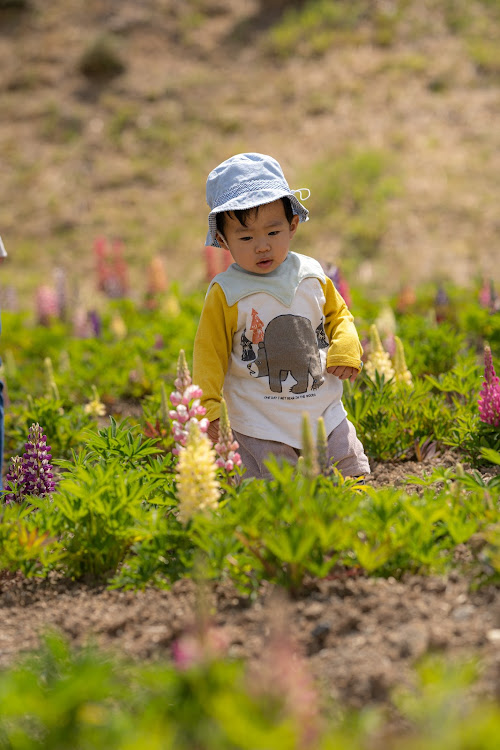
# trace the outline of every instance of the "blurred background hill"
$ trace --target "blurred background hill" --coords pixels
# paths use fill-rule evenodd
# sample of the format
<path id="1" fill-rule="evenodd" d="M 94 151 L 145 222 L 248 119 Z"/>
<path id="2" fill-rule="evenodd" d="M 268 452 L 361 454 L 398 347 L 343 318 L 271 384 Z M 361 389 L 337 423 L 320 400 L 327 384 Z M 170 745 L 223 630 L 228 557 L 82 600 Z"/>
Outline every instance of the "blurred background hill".
<path id="1" fill-rule="evenodd" d="M 142 0 L 0 0 L 0 231 L 10 257 L 1 270 L 0 286 L 14 288 L 21 303 L 29 304 L 35 286 L 49 279 L 56 266 L 93 288 L 93 245 L 97 236 L 122 239 L 135 286 L 142 290 L 145 266 L 157 254 L 165 258 L 168 274 L 188 291 L 204 284 L 203 248 L 206 229 L 205 179 L 211 168 L 241 150 L 271 153 L 280 161 L 292 188 L 309 187 L 310 220 L 297 234 L 293 248 L 328 263 L 339 264 L 352 284 L 361 284 L 377 295 L 392 293 L 406 283 L 454 281 L 466 285 L 484 275 L 500 281 L 499 173 L 500 169 L 500 0 Z"/>

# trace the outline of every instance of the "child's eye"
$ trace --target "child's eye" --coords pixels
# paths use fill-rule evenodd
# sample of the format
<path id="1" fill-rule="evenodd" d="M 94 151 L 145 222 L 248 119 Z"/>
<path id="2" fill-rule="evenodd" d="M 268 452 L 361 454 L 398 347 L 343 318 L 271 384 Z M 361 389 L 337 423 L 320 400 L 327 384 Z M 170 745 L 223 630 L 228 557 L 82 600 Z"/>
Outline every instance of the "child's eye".
<path id="1" fill-rule="evenodd" d="M 240 240 L 246 242 L 252 239 L 252 237 L 251 236 L 247 236 L 245 237 L 240 237 Z"/>
<path id="2" fill-rule="evenodd" d="M 269 235 L 272 236 L 279 234 L 279 230 L 276 230 L 269 232 Z"/>

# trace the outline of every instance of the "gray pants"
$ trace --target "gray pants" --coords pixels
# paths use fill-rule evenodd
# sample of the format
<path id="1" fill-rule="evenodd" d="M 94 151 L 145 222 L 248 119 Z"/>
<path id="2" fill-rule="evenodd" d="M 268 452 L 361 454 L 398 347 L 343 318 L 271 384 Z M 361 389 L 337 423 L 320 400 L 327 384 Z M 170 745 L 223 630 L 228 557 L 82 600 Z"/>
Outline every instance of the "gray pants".
<path id="1" fill-rule="evenodd" d="M 357 437 L 354 425 L 346 417 L 331 433 L 328 438 L 328 458 L 338 469 L 344 477 L 365 475 L 370 473 L 370 466 L 360 441 Z M 300 454 L 299 450 L 279 442 L 261 439 L 247 436 L 233 430 L 233 434 L 239 445 L 238 451 L 246 471 L 243 478 L 271 478 L 270 472 L 264 464 L 269 455 L 283 458 L 295 465 Z"/>

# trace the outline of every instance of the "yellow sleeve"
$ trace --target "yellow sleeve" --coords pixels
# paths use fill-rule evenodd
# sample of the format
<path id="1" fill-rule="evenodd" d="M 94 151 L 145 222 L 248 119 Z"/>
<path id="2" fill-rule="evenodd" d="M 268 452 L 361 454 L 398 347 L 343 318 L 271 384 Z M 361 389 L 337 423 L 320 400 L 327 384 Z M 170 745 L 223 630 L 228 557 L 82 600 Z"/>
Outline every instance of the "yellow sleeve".
<path id="1" fill-rule="evenodd" d="M 361 357 L 363 352 L 353 318 L 342 297 L 335 288 L 331 279 L 327 278 L 326 283 L 322 284 L 326 300 L 324 309 L 325 317 L 325 331 L 328 337 L 330 344 L 327 354 L 327 367 L 342 366 L 349 366 L 361 371 L 362 367 Z"/>
<path id="2" fill-rule="evenodd" d="M 219 418 L 220 410 L 221 393 L 229 362 L 234 334 L 237 330 L 238 308 L 237 303 L 228 308 L 224 293 L 216 282 L 208 292 L 202 311 L 194 343 L 193 364 L 193 383 L 199 386 L 203 392 L 201 403 L 207 410 L 206 417 L 211 421 Z"/>

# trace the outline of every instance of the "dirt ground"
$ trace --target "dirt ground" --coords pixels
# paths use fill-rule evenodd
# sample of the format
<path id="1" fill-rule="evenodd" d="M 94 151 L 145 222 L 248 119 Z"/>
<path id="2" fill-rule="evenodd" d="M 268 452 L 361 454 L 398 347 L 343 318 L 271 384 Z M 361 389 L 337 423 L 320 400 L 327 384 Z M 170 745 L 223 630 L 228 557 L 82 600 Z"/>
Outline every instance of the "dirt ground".
<path id="1" fill-rule="evenodd" d="M 352 575 L 342 571 L 326 580 L 310 582 L 304 595 L 290 600 L 274 586 L 264 583 L 254 603 L 240 597 L 229 584 L 217 585 L 204 597 L 191 580 L 178 581 L 170 591 L 123 592 L 54 578 L 45 581 L 27 580 L 17 576 L 0 578 L 0 668 L 13 664 L 20 652 L 37 648 L 42 631 L 54 627 L 76 645 L 92 641 L 102 647 L 134 659 L 170 659 L 174 642 L 195 629 L 201 601 L 206 600 L 205 610 L 217 642 L 230 657 L 243 658 L 261 669 L 266 659 L 273 665 L 272 640 L 291 641 L 295 653 L 304 660 L 324 696 L 344 706 L 358 708 L 373 704 L 391 708 L 391 692 L 400 684 L 411 684 L 414 663 L 425 654 L 439 652 L 453 659 L 475 655 L 481 661 L 480 680 L 475 689 L 484 695 L 500 697 L 500 589 L 491 585 L 472 591 L 468 578 L 454 571 L 443 577 L 408 575 L 401 580 Z M 435 463 L 453 465 L 455 458 L 451 454 L 421 463 L 376 465 L 369 481 L 376 486 L 399 484 L 405 475 L 427 473 Z M 467 548 L 457 550 L 458 555 L 467 556 Z"/>
<path id="2" fill-rule="evenodd" d="M 256 0 L 123 0 L 119 3 L 71 0 L 19 2 L 24 11 L 0 2 L 0 108 L 0 230 L 10 258 L 2 268 L 2 285 L 15 291 L 20 305 L 30 306 L 37 283 L 51 283 L 56 263 L 77 284 L 83 300 L 94 291 L 92 244 L 97 236 L 122 238 L 134 278 L 134 291 L 145 289 L 144 266 L 159 253 L 167 265 L 169 278 L 191 289 L 204 284 L 202 246 L 206 233 L 205 179 L 210 169 L 235 152 L 256 151 L 273 154 L 281 162 L 291 186 L 309 187 L 311 220 L 297 236 L 293 249 L 342 266 L 353 283 L 365 285 L 376 296 L 397 292 L 401 285 L 450 281 L 467 286 L 482 273 L 500 282 L 497 259 L 498 213 L 499 130 L 496 126 L 499 108 L 498 73 L 489 72 L 470 55 L 471 42 L 495 43 L 497 28 L 485 11 L 494 4 L 415 0 L 403 3 L 381 0 L 368 3 L 389 20 L 399 5 L 404 8 L 389 40 L 377 43 L 368 17 L 353 34 L 338 33 L 323 52 L 308 53 L 299 39 L 291 57 L 268 52 L 276 20 L 286 6 L 298 7 L 306 3 Z M 363 181 L 341 191 L 342 218 L 333 219 L 323 205 L 335 173 L 355 153 L 369 155 L 368 170 L 382 160 L 382 181 L 373 183 L 366 194 Z M 108 80 L 88 80 L 79 69 L 82 56 L 102 37 L 114 43 L 126 67 L 123 73 Z M 348 240 L 360 221 L 364 230 L 354 248 Z M 362 237 L 376 239 L 374 248 L 361 252 Z M 340 199 L 331 196 L 333 210 Z"/>

